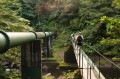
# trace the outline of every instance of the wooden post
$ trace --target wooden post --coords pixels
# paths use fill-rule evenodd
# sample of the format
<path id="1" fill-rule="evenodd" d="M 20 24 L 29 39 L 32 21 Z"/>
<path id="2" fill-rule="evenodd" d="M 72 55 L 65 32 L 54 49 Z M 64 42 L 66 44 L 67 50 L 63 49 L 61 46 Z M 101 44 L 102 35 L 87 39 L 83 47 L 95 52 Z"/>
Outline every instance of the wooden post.
<path id="1" fill-rule="evenodd" d="M 35 41 L 25 44 L 21 45 L 21 67 L 22 79 L 41 79 L 41 41 L 39 40 L 35 40 Z"/>

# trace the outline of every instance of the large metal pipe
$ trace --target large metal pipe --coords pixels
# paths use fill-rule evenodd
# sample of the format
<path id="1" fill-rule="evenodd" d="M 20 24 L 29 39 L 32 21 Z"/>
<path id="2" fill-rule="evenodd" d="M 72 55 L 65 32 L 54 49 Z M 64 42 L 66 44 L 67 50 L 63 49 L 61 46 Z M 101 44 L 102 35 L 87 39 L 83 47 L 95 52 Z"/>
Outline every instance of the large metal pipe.
<path id="1" fill-rule="evenodd" d="M 22 44 L 30 42 L 37 39 L 41 39 L 45 37 L 48 37 L 54 34 L 54 32 L 6 32 L 0 31 L 0 53 L 4 53 L 6 51 L 10 48 L 18 46 Z"/>

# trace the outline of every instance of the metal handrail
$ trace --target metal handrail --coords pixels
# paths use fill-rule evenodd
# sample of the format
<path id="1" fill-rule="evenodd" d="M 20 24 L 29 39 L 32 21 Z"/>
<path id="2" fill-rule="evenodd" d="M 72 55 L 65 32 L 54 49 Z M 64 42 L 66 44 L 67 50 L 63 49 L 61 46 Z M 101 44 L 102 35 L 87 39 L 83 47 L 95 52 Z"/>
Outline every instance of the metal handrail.
<path id="1" fill-rule="evenodd" d="M 85 53 L 82 49 L 80 50 L 83 52 L 81 52 L 83 56 L 87 59 L 87 62 L 90 66 L 89 70 L 90 69 L 91 72 L 91 68 L 94 72 L 94 73 L 96 76 L 98 78 L 100 74 L 100 78 L 99 79 L 105 79 L 105 78 L 101 72 L 99 71 L 97 67 L 92 61 Z M 91 75 L 91 74 L 90 73 L 90 75 Z M 90 77 L 90 79 L 91 79 L 91 78 Z"/>
<path id="2" fill-rule="evenodd" d="M 100 52 L 86 44 L 85 42 L 84 45 L 85 45 L 93 50 L 98 54 L 101 56 L 114 65 L 118 68 L 120 69 L 120 67 L 118 66 L 113 62 L 100 53 Z"/>
<path id="3" fill-rule="evenodd" d="M 92 50 L 96 52 L 96 54 L 99 54 L 97 55 L 98 56 L 98 67 L 100 72 L 101 71 L 103 74 L 108 79 L 109 77 L 110 79 L 119 79 L 120 78 L 120 75 L 119 75 L 120 74 L 120 67 L 116 65 L 114 62 L 111 61 L 112 61 L 103 55 L 98 51 L 85 43 L 83 44 Z M 106 61 L 106 63 L 109 63 L 109 64 L 105 64 L 105 65 L 108 65 L 110 69 L 107 70 L 108 72 L 104 71 L 101 67 L 102 66 L 103 68 L 106 67 L 101 65 L 101 62 L 100 62 L 101 61 L 101 57 L 102 57 L 102 60 L 105 59 L 104 61 Z M 113 73 L 117 73 L 114 76 Z M 93 62 L 95 58 L 94 56 Z M 115 68 L 113 69 L 113 68 Z M 113 72 L 113 71 L 115 71 Z M 95 63 L 95 62 L 94 62 Z M 102 71 L 101 70 L 102 70 Z"/>

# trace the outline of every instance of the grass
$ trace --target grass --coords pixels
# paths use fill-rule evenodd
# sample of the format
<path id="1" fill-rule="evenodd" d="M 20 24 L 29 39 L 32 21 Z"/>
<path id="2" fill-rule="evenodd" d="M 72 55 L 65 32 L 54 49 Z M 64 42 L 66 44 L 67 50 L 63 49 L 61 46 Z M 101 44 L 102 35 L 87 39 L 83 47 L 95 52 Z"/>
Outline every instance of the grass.
<path id="1" fill-rule="evenodd" d="M 42 79 L 55 79 L 55 77 L 50 74 L 52 73 L 49 73 L 44 76 L 42 76 Z"/>
<path id="2" fill-rule="evenodd" d="M 53 61 L 57 60 L 53 57 L 49 58 L 42 58 L 42 61 L 50 61 L 48 60 Z"/>
<path id="3" fill-rule="evenodd" d="M 104 64 L 109 64 L 109 62 L 107 60 L 103 59 L 101 59 L 100 62 L 100 64 L 106 65 Z"/>
<path id="4" fill-rule="evenodd" d="M 77 68 L 77 64 L 75 64 L 65 63 L 63 60 L 59 65 L 60 68 Z"/>

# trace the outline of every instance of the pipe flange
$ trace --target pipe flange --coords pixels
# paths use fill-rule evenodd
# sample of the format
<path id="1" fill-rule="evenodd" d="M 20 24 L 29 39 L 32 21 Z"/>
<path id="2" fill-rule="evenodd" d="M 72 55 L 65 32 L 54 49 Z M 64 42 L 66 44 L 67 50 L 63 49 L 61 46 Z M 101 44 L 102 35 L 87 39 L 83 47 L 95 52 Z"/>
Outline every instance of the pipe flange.
<path id="1" fill-rule="evenodd" d="M 8 50 L 10 47 L 10 39 L 6 32 L 0 30 L 0 33 L 4 36 L 6 40 L 6 44 L 5 48 L 1 51 L 0 52 L 0 53 L 4 53 L 4 52 L 8 51 Z"/>
<path id="2" fill-rule="evenodd" d="M 51 34 L 52 33 L 48 32 L 49 34 L 50 36 L 53 36 L 51 35 L 50 34 Z"/>
<path id="3" fill-rule="evenodd" d="M 34 33 L 36 37 L 37 40 L 37 36 L 36 32 L 32 31 L 28 31 Z"/>
<path id="4" fill-rule="evenodd" d="M 44 32 L 42 32 L 46 35 L 44 36 L 47 37 L 46 33 Z"/>

